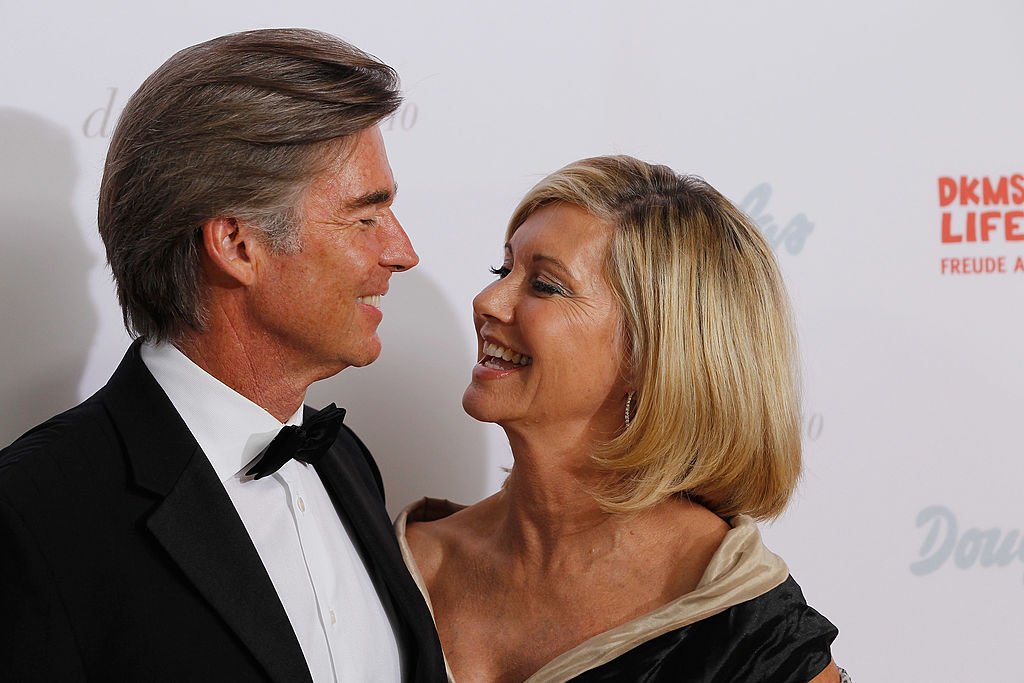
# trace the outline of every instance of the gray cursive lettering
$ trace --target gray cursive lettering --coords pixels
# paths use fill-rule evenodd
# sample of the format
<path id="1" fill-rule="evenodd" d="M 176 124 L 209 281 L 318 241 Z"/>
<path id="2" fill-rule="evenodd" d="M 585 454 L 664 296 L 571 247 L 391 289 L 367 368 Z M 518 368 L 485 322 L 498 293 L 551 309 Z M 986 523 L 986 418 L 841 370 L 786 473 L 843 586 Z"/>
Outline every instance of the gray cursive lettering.
<path id="1" fill-rule="evenodd" d="M 918 514 L 916 526 L 919 528 L 931 522 L 931 526 L 919 553 L 922 559 L 911 564 L 910 568 L 912 573 L 919 576 L 926 575 L 935 571 L 944 564 L 955 547 L 957 532 L 957 522 L 955 516 L 951 510 L 944 506 L 936 505 L 925 508 Z M 937 544 L 937 540 L 943 527 L 946 533 L 941 544 Z"/>
<path id="2" fill-rule="evenodd" d="M 802 251 L 809 236 L 814 231 L 814 225 L 804 213 L 797 213 L 781 230 L 771 214 L 765 212 L 772 193 L 772 186 L 767 183 L 761 183 L 752 189 L 737 206 L 757 224 L 773 251 L 777 251 L 781 247 L 791 254 L 798 254 Z"/>
<path id="3" fill-rule="evenodd" d="M 1000 527 L 978 528 L 969 528 L 960 533 L 956 515 L 947 506 L 933 505 L 923 509 L 917 516 L 917 528 L 928 526 L 928 530 L 919 552 L 920 559 L 910 565 L 911 572 L 916 575 L 923 576 L 938 570 L 952 558 L 955 566 L 961 569 L 970 569 L 976 566 L 985 567 L 1004 567 L 1016 560 L 1024 563 L 1024 537 L 1019 529 L 1014 529 L 1004 533 Z"/>

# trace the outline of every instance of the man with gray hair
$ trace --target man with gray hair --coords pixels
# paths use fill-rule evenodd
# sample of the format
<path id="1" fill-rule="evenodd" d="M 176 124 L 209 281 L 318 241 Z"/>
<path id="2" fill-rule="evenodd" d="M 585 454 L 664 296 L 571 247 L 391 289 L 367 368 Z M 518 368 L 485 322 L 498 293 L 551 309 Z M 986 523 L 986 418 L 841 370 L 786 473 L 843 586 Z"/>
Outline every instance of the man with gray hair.
<path id="1" fill-rule="evenodd" d="M 383 488 L 374 460 L 333 405 L 318 412 L 302 406 L 310 383 L 374 361 L 379 353 L 380 302 L 392 274 L 414 267 L 419 259 L 391 208 L 396 187 L 377 125 L 401 104 L 394 70 L 336 37 L 308 30 L 261 30 L 229 35 L 180 51 L 148 78 L 126 106 L 110 144 L 99 200 L 99 225 L 128 331 L 137 338 L 106 386 L 83 403 L 35 428 L 0 453 L 0 681 L 445 681 L 444 665 L 429 611 L 404 566 L 384 507 Z"/>

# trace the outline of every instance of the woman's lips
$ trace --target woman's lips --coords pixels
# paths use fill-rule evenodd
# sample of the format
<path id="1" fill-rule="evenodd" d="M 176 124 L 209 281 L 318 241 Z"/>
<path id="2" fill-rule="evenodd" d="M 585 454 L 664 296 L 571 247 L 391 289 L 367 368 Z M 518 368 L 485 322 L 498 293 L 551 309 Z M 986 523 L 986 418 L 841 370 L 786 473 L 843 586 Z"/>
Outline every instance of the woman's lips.
<path id="1" fill-rule="evenodd" d="M 528 370 L 529 366 L 517 363 L 492 356 L 485 355 L 473 368 L 473 377 L 479 379 L 496 379 L 508 376 Z"/>
<path id="2" fill-rule="evenodd" d="M 496 370 L 511 370 L 518 369 L 524 366 L 511 361 L 507 361 L 501 358 L 490 356 L 485 356 L 481 362 L 481 365 L 488 368 Z"/>
<path id="3" fill-rule="evenodd" d="M 502 346 L 484 339 L 482 347 L 482 351 L 484 355 L 483 362 L 492 361 L 500 366 L 501 363 L 506 363 L 512 366 L 526 366 L 532 364 L 532 357 L 509 348 Z"/>

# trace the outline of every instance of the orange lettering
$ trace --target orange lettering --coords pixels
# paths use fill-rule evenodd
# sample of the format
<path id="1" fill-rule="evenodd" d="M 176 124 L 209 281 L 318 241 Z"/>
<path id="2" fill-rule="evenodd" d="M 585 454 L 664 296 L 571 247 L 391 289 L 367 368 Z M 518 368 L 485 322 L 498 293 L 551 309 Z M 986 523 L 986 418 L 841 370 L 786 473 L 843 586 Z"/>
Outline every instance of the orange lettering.
<path id="1" fill-rule="evenodd" d="M 1013 174 L 1010 179 L 1010 184 L 1013 188 L 1012 199 L 1013 203 L 1018 204 L 1024 204 L 1024 174 Z"/>
<path id="2" fill-rule="evenodd" d="M 1007 241 L 1024 241 L 1024 215 L 1024 211 L 1010 211 L 1005 213 L 1005 235 Z"/>
<path id="3" fill-rule="evenodd" d="M 954 235 L 952 232 L 952 215 L 949 211 L 942 214 L 942 235 L 941 239 L 942 243 L 955 243 L 963 241 L 963 235 Z"/>
<path id="4" fill-rule="evenodd" d="M 978 179 L 972 179 L 966 176 L 961 176 L 959 185 L 960 199 L 960 205 L 967 205 L 968 203 L 979 204 L 979 198 L 977 191 L 979 183 Z"/>
<path id="5" fill-rule="evenodd" d="M 989 235 L 996 229 L 997 225 L 996 221 L 1003 214 L 998 211 L 988 211 L 980 214 L 981 241 L 985 242 L 989 241 Z"/>
<path id="6" fill-rule="evenodd" d="M 985 177 L 982 182 L 982 197 L 985 204 L 1009 204 L 1009 194 L 1008 181 L 1006 177 L 1000 177 L 993 187 L 992 179 Z"/>
<path id="7" fill-rule="evenodd" d="M 955 178 L 943 176 L 938 179 L 939 198 L 940 206 L 947 206 L 955 200 L 957 193 L 957 183 Z M 1022 186 L 1022 192 L 1024 192 L 1024 186 Z M 1021 181 L 1024 182 L 1024 176 Z"/>

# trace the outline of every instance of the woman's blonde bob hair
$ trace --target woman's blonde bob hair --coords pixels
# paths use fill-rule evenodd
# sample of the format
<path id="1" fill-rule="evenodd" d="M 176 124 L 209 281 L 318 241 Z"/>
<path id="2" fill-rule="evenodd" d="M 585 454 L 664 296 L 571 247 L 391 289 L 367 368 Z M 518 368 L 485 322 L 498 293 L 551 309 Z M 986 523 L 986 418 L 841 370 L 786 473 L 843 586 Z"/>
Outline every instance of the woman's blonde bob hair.
<path id="1" fill-rule="evenodd" d="M 546 177 L 525 196 L 509 221 L 508 239 L 533 212 L 556 201 L 579 206 L 614 229 L 606 272 L 621 307 L 628 357 L 629 381 L 634 389 L 632 420 L 616 438 L 599 445 L 594 462 L 610 474 L 606 487 L 594 494 L 605 509 L 612 512 L 638 511 L 678 494 L 697 499 L 723 518 L 745 513 L 761 519 L 776 517 L 783 511 L 798 479 L 801 461 L 799 391 L 795 341 L 787 297 L 772 251 L 750 219 L 701 178 L 679 175 L 666 166 L 648 164 L 628 156 L 606 156 L 579 160 Z"/>

